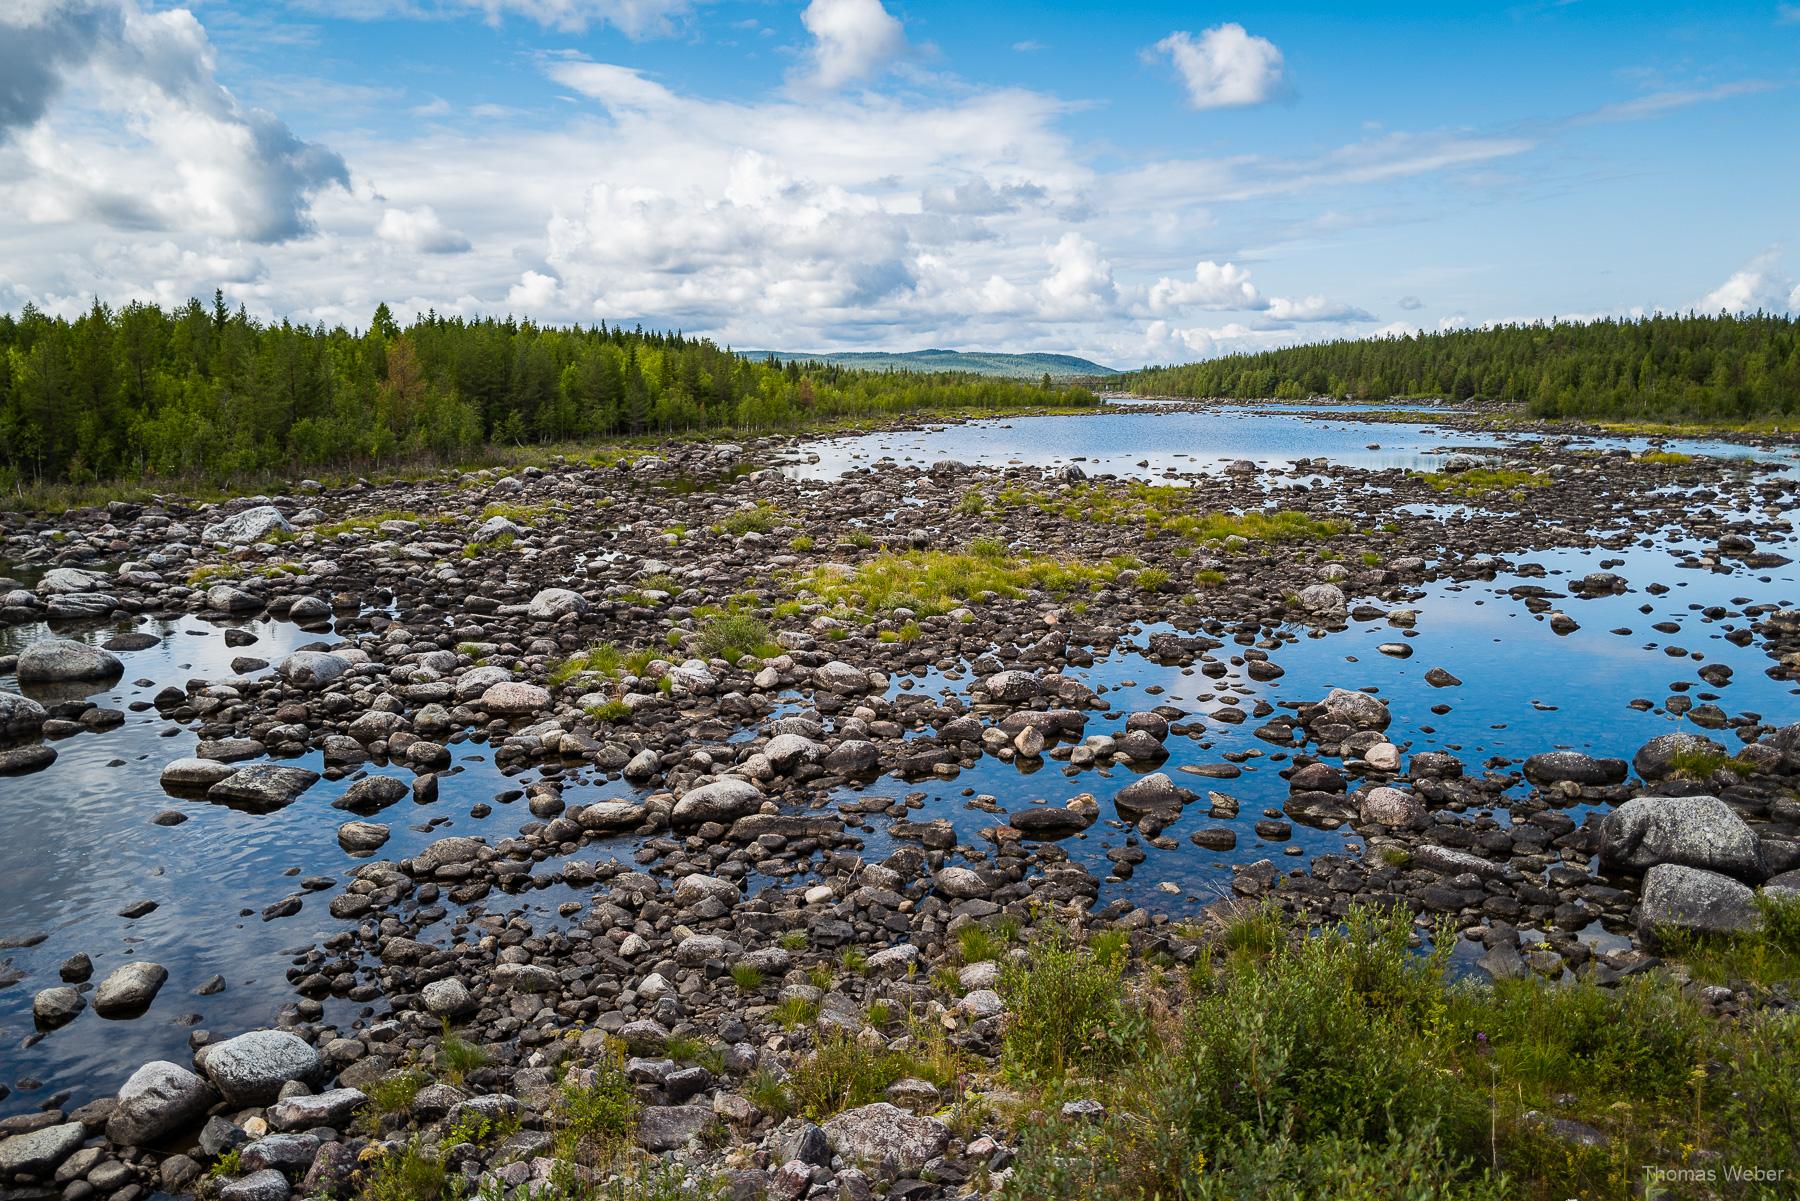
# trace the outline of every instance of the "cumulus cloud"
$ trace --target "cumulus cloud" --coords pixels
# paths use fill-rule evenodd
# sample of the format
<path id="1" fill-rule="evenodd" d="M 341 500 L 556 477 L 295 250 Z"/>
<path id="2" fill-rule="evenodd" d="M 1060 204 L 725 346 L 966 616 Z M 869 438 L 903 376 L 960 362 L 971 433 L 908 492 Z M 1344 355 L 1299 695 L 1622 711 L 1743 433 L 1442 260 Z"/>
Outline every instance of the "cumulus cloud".
<path id="1" fill-rule="evenodd" d="M 908 46 L 902 24 L 887 11 L 880 0 L 811 0 L 801 14 L 802 23 L 815 40 L 809 55 L 809 69 L 797 81 L 830 91 L 879 74 L 906 53 Z"/>
<path id="2" fill-rule="evenodd" d="M 1257 105 L 1278 96 L 1285 83 L 1284 59 L 1278 47 L 1266 38 L 1251 35 L 1238 23 L 1225 23 L 1194 35 L 1185 31 L 1176 31 L 1155 44 L 1154 52 L 1171 60 L 1185 85 L 1190 106 L 1200 110 Z"/>
<path id="3" fill-rule="evenodd" d="M 87 219 L 118 229 L 198 228 L 255 242 L 281 242 L 311 232 L 310 201 L 325 187 L 349 187 L 349 171 L 338 153 L 301 139 L 273 113 L 243 105 L 215 79 L 213 50 L 199 22 L 187 10 L 145 11 L 136 0 L 23 0 L 0 14 L 0 133 L 0 206 L 36 223 Z"/>
<path id="4" fill-rule="evenodd" d="M 1780 272 L 1781 253 L 1778 248 L 1771 248 L 1753 259 L 1701 299 L 1695 307 L 1699 312 L 1709 314 L 1723 312 L 1738 314 L 1760 310 L 1774 312 L 1789 310 L 1800 311 L 1800 286 Z"/>
<path id="5" fill-rule="evenodd" d="M 1230 263 L 1221 263 L 1206 260 L 1197 262 L 1192 280 L 1160 279 L 1149 289 L 1148 304 L 1152 312 L 1160 313 L 1186 308 L 1222 310 L 1262 308 L 1264 303 L 1247 270 Z"/>
<path id="6" fill-rule="evenodd" d="M 390 207 L 385 209 L 377 226 L 377 236 L 386 241 L 410 248 L 426 254 L 453 254 L 468 251 L 472 246 L 467 238 L 446 227 L 430 204 L 411 209 Z"/>

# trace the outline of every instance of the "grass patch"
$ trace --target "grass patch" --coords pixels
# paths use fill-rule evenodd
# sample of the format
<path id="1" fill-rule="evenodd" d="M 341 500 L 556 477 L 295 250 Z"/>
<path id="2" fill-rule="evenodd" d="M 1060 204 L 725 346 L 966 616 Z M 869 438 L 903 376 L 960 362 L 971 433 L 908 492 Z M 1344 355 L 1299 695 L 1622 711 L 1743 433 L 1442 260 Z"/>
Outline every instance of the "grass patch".
<path id="1" fill-rule="evenodd" d="M 1037 591 L 1060 595 L 1105 585 L 1137 562 L 1124 555 L 1099 564 L 1020 554 L 993 553 L 985 547 L 967 552 L 929 551 L 885 552 L 855 567 L 829 563 L 798 578 L 798 588 L 837 609 L 870 616 L 905 609 L 918 616 L 937 616 L 980 601 L 986 594 L 1012 600 Z"/>
<path id="2" fill-rule="evenodd" d="M 879 1100 L 888 1086 L 910 1074 L 911 1060 L 880 1045 L 869 1047 L 850 1036 L 841 1034 L 828 1037 L 817 1049 L 795 1066 L 786 1084 L 797 1113 L 817 1122 L 847 1109 Z"/>
<path id="3" fill-rule="evenodd" d="M 370 1157 L 358 1174 L 361 1178 L 361 1197 L 366 1201 L 437 1201 L 454 1196 L 450 1183 L 449 1169 L 440 1155 L 416 1138 L 399 1150 L 381 1148 L 379 1144 L 364 1153 Z"/>
<path id="4" fill-rule="evenodd" d="M 1672 753 L 1670 760 L 1672 772 L 1692 779 L 1705 780 L 1721 769 L 1726 769 L 1743 779 L 1751 775 L 1757 770 L 1752 763 L 1721 752 L 1711 751 L 1700 748 L 1683 748 Z"/>
<path id="5" fill-rule="evenodd" d="M 721 521 L 716 528 L 721 532 L 739 539 L 749 533 L 769 534 L 784 519 L 784 515 L 775 507 L 766 503 L 759 502 L 755 507 L 730 514 Z"/>
<path id="6" fill-rule="evenodd" d="M 1294 510 L 1258 510 L 1240 514 L 1199 512 L 1191 488 L 1133 482 L 1122 485 L 1088 483 L 1055 493 L 1033 493 L 1020 488 L 1005 489 L 998 495 L 1001 503 L 1009 507 L 1027 506 L 1068 519 L 1141 529 L 1145 537 L 1152 538 L 1165 534 L 1194 544 L 1223 542 L 1234 537 L 1256 542 L 1317 541 L 1343 533 L 1342 523 L 1319 520 Z"/>
<path id="7" fill-rule="evenodd" d="M 1645 464 L 1654 465 L 1668 465 L 1673 466 L 1690 464 L 1694 461 L 1694 456 L 1678 452 L 1662 451 L 1646 451 L 1638 456 L 1638 461 Z"/>
<path id="8" fill-rule="evenodd" d="M 1519 469 L 1477 467 L 1459 472 L 1413 473 L 1414 477 L 1422 481 L 1435 491 L 1464 498 L 1477 498 L 1502 493 L 1521 497 L 1525 490 L 1548 487 L 1553 482 L 1548 475 Z"/>
<path id="9" fill-rule="evenodd" d="M 781 648 L 775 643 L 769 625 L 753 615 L 745 612 L 731 612 L 712 615 L 704 619 L 697 633 L 696 641 L 701 652 L 708 658 L 718 657 L 734 663 L 746 655 L 768 658 L 782 654 Z"/>
<path id="10" fill-rule="evenodd" d="M 436 1062 L 447 1079 L 454 1083 L 461 1084 L 469 1074 L 487 1065 L 490 1061 L 489 1053 L 482 1047 L 452 1033 L 446 1020 L 444 1031 L 439 1044 Z"/>

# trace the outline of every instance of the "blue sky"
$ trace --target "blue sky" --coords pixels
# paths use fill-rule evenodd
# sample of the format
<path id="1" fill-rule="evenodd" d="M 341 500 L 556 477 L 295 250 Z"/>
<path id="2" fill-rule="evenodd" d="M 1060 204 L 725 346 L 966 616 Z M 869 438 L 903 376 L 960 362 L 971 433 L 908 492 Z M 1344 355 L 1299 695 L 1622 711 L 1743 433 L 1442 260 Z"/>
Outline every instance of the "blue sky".
<path id="1" fill-rule="evenodd" d="M 708 334 L 735 345 L 798 350 L 953 348 L 1068 351 L 1123 365 L 1402 329 L 1697 307 L 1800 309 L 1800 5 L 1535 2 L 1508 4 L 962 4 L 893 0 L 296 0 L 266 4 L 140 0 L 12 0 L 0 8 L 0 74 L 19 81 L 0 101 L 0 306 L 66 310 L 141 297 L 173 302 L 220 287 L 261 316 L 362 325 L 375 305 L 568 321 L 623 320 Z"/>

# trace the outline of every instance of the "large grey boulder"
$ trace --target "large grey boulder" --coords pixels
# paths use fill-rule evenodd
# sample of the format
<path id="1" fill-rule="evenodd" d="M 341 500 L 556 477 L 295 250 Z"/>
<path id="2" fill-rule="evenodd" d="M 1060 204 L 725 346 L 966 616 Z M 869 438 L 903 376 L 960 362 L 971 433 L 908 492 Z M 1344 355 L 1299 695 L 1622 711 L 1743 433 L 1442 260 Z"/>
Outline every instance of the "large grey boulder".
<path id="1" fill-rule="evenodd" d="M 1647 871 L 1637 916 L 1640 929 L 1649 935 L 1665 928 L 1708 934 L 1728 934 L 1756 929 L 1761 921 L 1752 890 L 1741 882 L 1718 873 L 1680 864 L 1659 864 Z"/>
<path id="2" fill-rule="evenodd" d="M 889 1103 L 879 1102 L 843 1112 L 824 1124 L 823 1128 L 833 1150 L 845 1160 L 861 1168 L 875 1171 L 884 1176 L 913 1176 L 931 1160 L 944 1154 L 950 1142 L 950 1131 L 944 1123 L 933 1118 L 915 1116 Z"/>
<path id="3" fill-rule="evenodd" d="M 70 639 L 53 638 L 40 640 L 27 645 L 19 655 L 16 670 L 20 684 L 77 681 L 105 681 L 118 678 L 123 672 L 123 665 L 115 655 L 101 648 Z"/>
<path id="4" fill-rule="evenodd" d="M 815 686 L 830 692 L 845 694 L 863 693 L 869 691 L 871 684 L 867 673 L 861 669 L 839 660 L 832 660 L 816 669 L 813 674 Z"/>
<path id="5" fill-rule="evenodd" d="M 695 826 L 711 821 L 726 823 L 756 811 L 762 803 L 763 794 L 754 784 L 740 778 L 727 777 L 688 791 L 676 802 L 670 820 L 677 826 Z"/>
<path id="6" fill-rule="evenodd" d="M 1300 605 L 1308 612 L 1317 616 L 1336 617 L 1344 615 L 1347 609 L 1347 601 L 1343 591 L 1334 584 L 1320 583 L 1303 588 L 1299 594 Z"/>
<path id="7" fill-rule="evenodd" d="M 709 1127 L 715 1119 L 710 1106 L 682 1105 L 678 1106 L 646 1106 L 640 1113 L 638 1127 L 638 1143 L 647 1150 L 658 1153 L 677 1150 Z"/>
<path id="8" fill-rule="evenodd" d="M 317 1050 L 297 1036 L 286 1031 L 264 1030 L 250 1032 L 203 1048 L 196 1054 L 197 1064 L 227 1101 L 234 1106 L 265 1105 L 276 1099 L 283 1085 L 296 1080 L 312 1084 L 323 1076 L 324 1066 Z"/>
<path id="9" fill-rule="evenodd" d="M 1634 798 L 1606 815 L 1600 826 L 1600 856 L 1603 869 L 1643 872 L 1659 864 L 1678 864 L 1722 873 L 1750 881 L 1759 881 L 1766 876 L 1756 833 L 1723 801 L 1713 796 L 1674 797 L 1646 796 Z"/>
<path id="10" fill-rule="evenodd" d="M 180 1065 L 166 1061 L 151 1061 L 132 1074 L 118 1092 L 117 1105 L 106 1126 L 107 1135 L 116 1144 L 142 1147 L 197 1122 L 216 1099 L 215 1091 L 204 1079 Z"/>
<path id="11" fill-rule="evenodd" d="M 202 540 L 209 544 L 222 542 L 237 545 L 244 545 L 261 541 L 276 532 L 292 532 L 292 524 L 272 505 L 263 505 L 250 508 L 205 526 L 202 532 Z"/>
<path id="12" fill-rule="evenodd" d="M 235 774 L 240 769 L 231 764 L 212 759 L 188 757 L 172 761 L 162 769 L 160 781 L 165 790 L 203 790 Z"/>

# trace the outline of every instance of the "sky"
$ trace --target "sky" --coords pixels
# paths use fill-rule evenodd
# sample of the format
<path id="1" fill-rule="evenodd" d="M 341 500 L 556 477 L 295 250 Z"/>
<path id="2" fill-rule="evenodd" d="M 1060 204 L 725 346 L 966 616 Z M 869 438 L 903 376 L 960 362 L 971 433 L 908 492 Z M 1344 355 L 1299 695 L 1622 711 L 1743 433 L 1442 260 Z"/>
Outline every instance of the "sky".
<path id="1" fill-rule="evenodd" d="M 948 348 L 1075 353 L 1115 366 L 1184 361 L 1305 341 L 1513 321 L 1677 311 L 1800 311 L 1800 3 L 1615 3 L 1604 0 L 1215 4 L 898 0 L 0 0 L 0 308 L 77 313 L 93 304 L 225 295 L 261 319 L 366 327 L 374 309 L 679 329 L 737 347 L 801 351 Z"/>

